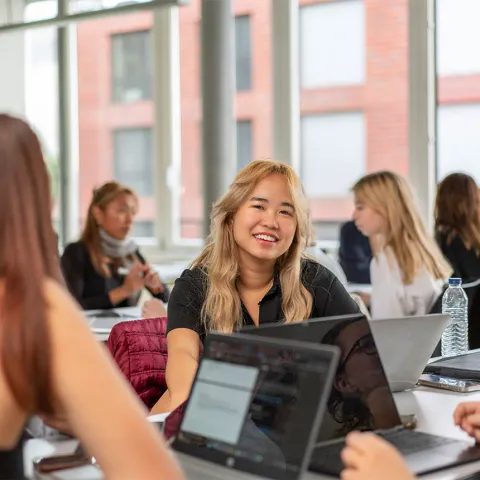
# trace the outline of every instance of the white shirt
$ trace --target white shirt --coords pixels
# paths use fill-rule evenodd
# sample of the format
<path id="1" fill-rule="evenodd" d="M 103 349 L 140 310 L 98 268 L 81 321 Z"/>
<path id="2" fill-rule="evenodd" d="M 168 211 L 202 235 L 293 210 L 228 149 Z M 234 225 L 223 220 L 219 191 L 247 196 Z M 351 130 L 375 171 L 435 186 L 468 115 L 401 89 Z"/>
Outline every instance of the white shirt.
<path id="1" fill-rule="evenodd" d="M 433 278 L 424 266 L 410 285 L 404 284 L 399 266 L 390 248 L 382 251 L 373 258 L 370 265 L 371 283 L 372 283 L 371 306 L 372 319 L 423 315 L 429 312 L 441 292 L 441 282 Z"/>
<path id="2" fill-rule="evenodd" d="M 347 279 L 345 274 L 342 268 L 337 260 L 316 246 L 311 246 L 306 249 L 306 253 L 315 258 L 321 265 L 325 267 L 333 273 L 343 285 L 347 285 Z"/>

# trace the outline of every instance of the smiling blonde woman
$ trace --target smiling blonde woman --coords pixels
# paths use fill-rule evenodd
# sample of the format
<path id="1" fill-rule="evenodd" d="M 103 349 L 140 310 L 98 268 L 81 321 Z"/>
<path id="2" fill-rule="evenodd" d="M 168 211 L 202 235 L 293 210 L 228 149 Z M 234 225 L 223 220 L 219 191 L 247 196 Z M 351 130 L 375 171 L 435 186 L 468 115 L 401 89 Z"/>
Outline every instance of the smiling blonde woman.
<path id="1" fill-rule="evenodd" d="M 176 282 L 168 306 L 168 326 L 167 330 L 168 360 L 166 376 L 168 390 L 153 409 L 153 413 L 172 410 L 186 400 L 198 366 L 199 350 L 205 335 L 212 331 L 233 332 L 247 325 L 256 325 L 273 322 L 293 322 L 315 317 L 359 312 L 358 307 L 335 276 L 328 270 L 304 254 L 311 231 L 308 203 L 298 177 L 288 165 L 264 159 L 253 162 L 240 172 L 224 196 L 214 204 L 211 219 L 211 231 L 201 254 Z"/>

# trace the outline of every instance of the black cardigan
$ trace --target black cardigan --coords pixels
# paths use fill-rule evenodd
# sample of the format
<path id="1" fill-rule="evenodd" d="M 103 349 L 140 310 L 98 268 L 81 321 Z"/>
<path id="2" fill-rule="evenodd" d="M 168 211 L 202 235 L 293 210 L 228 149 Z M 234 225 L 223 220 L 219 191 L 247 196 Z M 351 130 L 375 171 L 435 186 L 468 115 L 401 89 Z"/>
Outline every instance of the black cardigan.
<path id="1" fill-rule="evenodd" d="M 124 277 L 117 272 L 113 270 L 111 277 L 105 278 L 96 271 L 87 248 L 82 241 L 78 241 L 67 246 L 61 258 L 61 265 L 64 278 L 70 292 L 85 310 L 98 309 L 107 309 L 131 306 L 135 305 L 138 301 L 140 294 L 130 297 L 115 305 L 110 301 L 109 292 L 123 285 Z M 164 291 L 158 295 L 151 292 L 154 297 L 166 302 L 168 301 L 169 293 L 167 286 L 163 282 Z M 146 262 L 144 258 L 137 249 L 136 254 L 141 262 Z"/>

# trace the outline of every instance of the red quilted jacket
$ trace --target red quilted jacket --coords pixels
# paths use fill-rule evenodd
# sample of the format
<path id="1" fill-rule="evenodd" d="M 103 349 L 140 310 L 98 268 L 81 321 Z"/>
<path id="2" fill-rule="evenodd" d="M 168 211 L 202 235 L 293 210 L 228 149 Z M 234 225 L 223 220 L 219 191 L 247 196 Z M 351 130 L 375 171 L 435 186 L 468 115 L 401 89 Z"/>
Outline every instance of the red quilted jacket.
<path id="1" fill-rule="evenodd" d="M 148 409 L 152 408 L 166 389 L 165 371 L 167 360 L 166 332 L 167 317 L 122 322 L 114 326 L 108 339 L 107 345 L 117 364 Z"/>

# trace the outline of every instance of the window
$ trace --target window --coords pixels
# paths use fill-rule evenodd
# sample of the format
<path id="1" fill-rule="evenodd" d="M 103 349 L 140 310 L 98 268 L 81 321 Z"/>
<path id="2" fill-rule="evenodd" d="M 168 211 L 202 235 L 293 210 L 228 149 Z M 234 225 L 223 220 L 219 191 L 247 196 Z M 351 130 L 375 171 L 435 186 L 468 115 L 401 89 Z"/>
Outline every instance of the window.
<path id="1" fill-rule="evenodd" d="M 480 123 L 480 103 L 474 104 L 448 105 L 440 105 L 438 108 L 438 129 L 437 136 L 438 140 L 437 159 L 437 177 L 439 181 L 450 173 L 461 170 L 473 176 L 480 183 L 480 136 L 478 130 Z"/>
<path id="2" fill-rule="evenodd" d="M 248 120 L 246 121 L 237 121 L 236 125 L 237 131 L 237 170 L 243 169 L 252 159 L 252 122 Z"/>
<path id="3" fill-rule="evenodd" d="M 115 131 L 113 135 L 114 139 L 114 175 L 116 180 L 132 188 L 139 196 L 149 196 L 153 195 L 154 185 L 153 179 L 154 175 L 153 160 L 153 143 L 152 132 L 150 128 L 139 128 L 135 129 L 124 129 Z"/>
<path id="4" fill-rule="evenodd" d="M 480 73 L 480 56 L 477 51 L 480 43 L 480 30 L 477 25 L 480 17 L 480 2 L 476 0 L 437 0 L 437 69 L 439 75 L 462 75 L 474 73 Z"/>
<path id="5" fill-rule="evenodd" d="M 252 61 L 251 56 L 251 33 L 250 16 L 246 15 L 236 16 L 235 21 L 236 69 L 236 87 L 239 91 L 251 89 L 251 65 Z"/>
<path id="6" fill-rule="evenodd" d="M 322 3 L 301 7 L 300 12 L 300 72 L 301 84 L 303 88 L 311 88 L 347 84 L 356 84 L 363 83 L 365 79 L 365 15 L 364 2 L 360 0 L 346 0 L 327 3 Z"/>
<path id="7" fill-rule="evenodd" d="M 148 30 L 125 33 L 112 35 L 112 63 L 113 98 L 115 102 L 120 102 L 124 103 L 152 99 L 152 77 L 151 36 Z"/>
<path id="8" fill-rule="evenodd" d="M 138 220 L 133 223 L 131 235 L 138 238 L 150 238 L 155 237 L 155 225 L 153 221 Z"/>
<path id="9" fill-rule="evenodd" d="M 307 195 L 314 198 L 323 197 L 344 197 L 350 189 L 354 182 L 364 175 L 366 164 L 364 115 L 358 111 L 349 113 L 327 114 L 304 116 L 301 123 L 301 148 L 302 152 L 301 165 L 301 176 Z"/>

